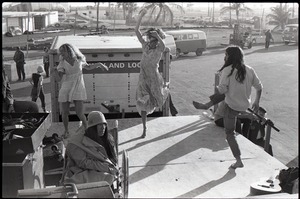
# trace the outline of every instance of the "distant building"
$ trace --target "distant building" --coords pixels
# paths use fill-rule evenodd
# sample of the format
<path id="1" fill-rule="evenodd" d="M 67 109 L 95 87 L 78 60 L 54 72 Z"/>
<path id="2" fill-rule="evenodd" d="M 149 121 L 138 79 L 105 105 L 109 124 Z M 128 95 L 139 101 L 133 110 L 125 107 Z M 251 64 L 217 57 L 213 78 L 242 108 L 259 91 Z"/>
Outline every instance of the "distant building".
<path id="1" fill-rule="evenodd" d="M 10 26 L 18 26 L 22 31 L 23 32 L 27 30 L 31 31 L 38 30 L 44 28 L 50 24 L 55 24 L 53 23 L 58 22 L 58 11 L 54 11 L 50 12 L 29 12 L 29 29 L 28 26 L 28 12 L 2 12 L 2 34 L 4 34 L 8 30 Z"/>
<path id="2" fill-rule="evenodd" d="M 42 2 L 38 3 L 32 2 L 23 2 L 19 3 L 14 3 L 13 5 L 9 6 L 9 11 L 17 11 L 21 12 L 34 11 L 54 11 L 65 12 L 69 12 L 70 10 L 70 8 L 69 3 L 61 2 Z"/>

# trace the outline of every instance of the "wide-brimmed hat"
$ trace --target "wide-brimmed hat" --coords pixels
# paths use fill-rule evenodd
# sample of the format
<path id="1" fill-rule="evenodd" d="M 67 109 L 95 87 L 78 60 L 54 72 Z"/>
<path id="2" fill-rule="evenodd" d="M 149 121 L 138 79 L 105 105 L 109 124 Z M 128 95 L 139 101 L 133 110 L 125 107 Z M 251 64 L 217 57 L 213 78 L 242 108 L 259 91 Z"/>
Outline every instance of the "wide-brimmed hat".
<path id="1" fill-rule="evenodd" d="M 103 123 L 107 124 L 107 122 L 102 112 L 98 111 L 93 111 L 89 113 L 88 116 L 88 128 L 99 124 Z"/>
<path id="2" fill-rule="evenodd" d="M 40 65 L 39 67 L 38 65 L 37 72 L 39 73 L 43 73 L 44 71 L 43 67 Z"/>

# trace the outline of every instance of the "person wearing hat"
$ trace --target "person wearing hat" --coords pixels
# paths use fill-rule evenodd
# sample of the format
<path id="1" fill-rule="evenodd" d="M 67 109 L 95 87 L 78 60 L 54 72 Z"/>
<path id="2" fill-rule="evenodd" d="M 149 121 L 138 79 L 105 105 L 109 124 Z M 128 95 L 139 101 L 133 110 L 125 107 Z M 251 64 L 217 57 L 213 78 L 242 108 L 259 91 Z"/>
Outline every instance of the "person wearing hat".
<path id="1" fill-rule="evenodd" d="M 113 137 L 109 132 L 107 126 L 107 122 L 103 114 L 99 111 L 93 111 L 88 114 L 88 125 L 87 129 L 81 128 L 80 129 L 79 133 L 69 138 L 68 144 L 66 148 L 67 160 L 67 165 L 63 177 L 63 182 L 71 182 L 76 184 L 92 182 L 105 181 L 112 185 L 116 175 L 118 173 L 117 162 L 117 155 Z"/>
<path id="2" fill-rule="evenodd" d="M 47 112 L 45 107 L 46 107 L 45 101 L 45 97 L 43 87 L 43 76 L 41 75 L 44 71 L 43 66 L 39 65 L 37 69 L 37 72 L 32 74 L 32 78 L 30 82 L 33 85 L 31 93 L 32 101 L 36 102 L 38 97 L 40 98 L 43 111 L 46 112 Z"/>

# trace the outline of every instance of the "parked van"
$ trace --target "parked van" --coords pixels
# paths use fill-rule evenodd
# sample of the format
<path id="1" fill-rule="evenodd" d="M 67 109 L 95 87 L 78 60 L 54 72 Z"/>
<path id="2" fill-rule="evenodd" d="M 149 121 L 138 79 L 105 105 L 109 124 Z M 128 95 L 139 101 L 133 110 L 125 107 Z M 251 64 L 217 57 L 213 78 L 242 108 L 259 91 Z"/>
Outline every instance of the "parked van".
<path id="1" fill-rule="evenodd" d="M 205 32 L 198 30 L 173 30 L 171 31 L 166 31 L 166 34 L 172 35 L 174 38 L 176 46 L 176 55 L 177 57 L 182 53 L 186 54 L 190 52 L 195 52 L 197 56 L 201 56 L 204 50 L 205 51 L 206 50 L 207 42 L 206 36 Z"/>
<path id="2" fill-rule="evenodd" d="M 176 46 L 174 38 L 172 35 L 169 35 L 167 34 L 165 39 L 164 40 L 166 47 L 168 47 L 170 50 L 170 59 L 172 60 L 176 59 Z"/>
<path id="3" fill-rule="evenodd" d="M 285 44 L 288 45 L 290 43 L 298 43 L 298 24 L 289 24 L 287 25 L 286 26 L 284 32 L 283 30 L 283 35 L 282 37 Z"/>

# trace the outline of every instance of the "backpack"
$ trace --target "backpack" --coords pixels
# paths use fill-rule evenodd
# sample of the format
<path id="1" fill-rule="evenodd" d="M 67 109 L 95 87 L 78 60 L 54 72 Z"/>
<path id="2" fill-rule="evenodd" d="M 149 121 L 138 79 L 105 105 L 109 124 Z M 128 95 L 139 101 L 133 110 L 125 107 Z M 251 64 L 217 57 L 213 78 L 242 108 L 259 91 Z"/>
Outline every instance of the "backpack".
<path id="1" fill-rule="evenodd" d="M 279 176 L 278 177 L 280 182 L 279 186 L 280 185 L 282 189 L 282 192 L 286 192 L 292 194 L 293 184 L 294 186 L 294 182 L 298 177 L 299 179 L 299 168 L 297 167 L 289 167 L 288 169 L 284 169 L 280 170 Z"/>

